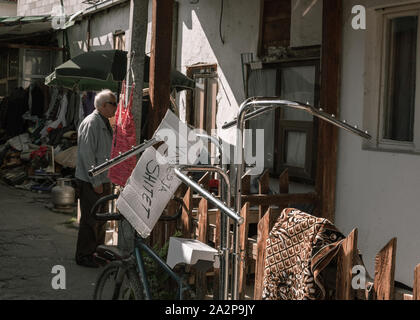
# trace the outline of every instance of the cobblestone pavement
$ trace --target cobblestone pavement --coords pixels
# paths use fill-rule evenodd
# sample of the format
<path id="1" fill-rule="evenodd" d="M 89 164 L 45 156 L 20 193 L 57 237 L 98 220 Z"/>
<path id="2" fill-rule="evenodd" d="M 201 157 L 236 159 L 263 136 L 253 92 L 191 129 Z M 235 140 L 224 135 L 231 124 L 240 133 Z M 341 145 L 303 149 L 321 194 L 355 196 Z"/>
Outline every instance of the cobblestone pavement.
<path id="1" fill-rule="evenodd" d="M 74 254 L 77 238 L 77 229 L 70 223 L 71 215 L 53 212 L 45 207 L 50 203 L 50 194 L 39 194 L 10 187 L 0 182 L 0 300 L 33 299 L 61 300 L 65 299 L 74 300 L 83 300 L 92 298 L 95 280 L 100 269 L 93 269 L 78 266 L 74 260 Z M 65 269 L 65 283 L 66 289 L 53 289 L 52 285 L 53 279 L 56 275 L 51 272 L 55 265 L 62 265 Z"/>

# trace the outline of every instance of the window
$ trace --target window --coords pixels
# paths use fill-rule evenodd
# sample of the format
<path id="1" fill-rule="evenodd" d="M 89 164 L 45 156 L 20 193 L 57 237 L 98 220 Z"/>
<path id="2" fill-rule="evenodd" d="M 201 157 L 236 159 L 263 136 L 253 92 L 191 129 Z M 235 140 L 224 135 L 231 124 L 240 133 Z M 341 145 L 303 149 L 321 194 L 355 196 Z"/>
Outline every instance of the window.
<path id="1" fill-rule="evenodd" d="M 259 52 L 259 56 L 263 56 L 267 54 L 270 47 L 288 47 L 290 43 L 291 15 L 291 0 L 260 0 L 261 19 L 260 19 Z"/>
<path id="2" fill-rule="evenodd" d="M 23 74 L 22 87 L 24 88 L 28 87 L 32 83 L 38 81 L 43 82 L 45 77 L 52 72 L 53 68 L 53 57 L 51 51 L 32 49 L 23 49 L 23 68 L 22 72 Z"/>
<path id="3" fill-rule="evenodd" d="M 253 129 L 264 129 L 264 137 L 274 137 L 274 139 L 265 138 L 265 168 L 269 168 L 274 176 L 281 175 L 284 169 L 288 169 L 289 176 L 292 180 L 309 183 L 313 183 L 315 178 L 316 156 L 316 142 L 317 122 L 315 118 L 304 111 L 288 108 L 281 108 L 249 121 L 249 127 Z M 247 96 L 278 96 L 287 100 L 298 101 L 318 106 L 319 102 L 319 58 L 309 59 L 291 59 L 276 63 L 262 63 L 262 69 L 252 69 L 249 64 L 247 75 Z M 256 146 L 252 145 L 255 151 Z"/>
<path id="4" fill-rule="evenodd" d="M 420 153 L 420 132 L 418 128 L 420 124 L 420 62 L 418 58 L 420 54 L 420 42 L 418 38 L 420 34 L 420 4 L 414 5 L 396 6 L 384 8 L 375 8 L 368 11 L 367 21 L 375 24 L 367 27 L 368 39 L 366 43 L 366 68 L 364 118 L 364 126 L 372 133 L 373 140 L 364 142 L 364 148 L 394 152 L 401 152 Z"/>
<path id="5" fill-rule="evenodd" d="M 124 51 L 125 49 L 125 32 L 123 31 L 117 30 L 119 31 L 114 32 L 113 36 L 114 48 L 115 49 Z"/>
<path id="6" fill-rule="evenodd" d="M 19 56 L 19 52 L 18 49 L 9 49 L 1 52 L 0 55 L 0 98 L 4 97 L 10 94 L 18 85 Z"/>
<path id="7" fill-rule="evenodd" d="M 187 90 L 186 97 L 187 102 L 186 107 L 186 122 L 197 128 L 204 130 L 208 135 L 212 135 L 212 130 L 216 129 L 217 101 L 218 86 L 217 65 L 200 64 L 188 67 L 187 68 L 187 76 L 194 79 L 196 85 L 193 91 Z M 209 143 L 210 156 L 214 159 L 216 155 L 215 144 Z"/>

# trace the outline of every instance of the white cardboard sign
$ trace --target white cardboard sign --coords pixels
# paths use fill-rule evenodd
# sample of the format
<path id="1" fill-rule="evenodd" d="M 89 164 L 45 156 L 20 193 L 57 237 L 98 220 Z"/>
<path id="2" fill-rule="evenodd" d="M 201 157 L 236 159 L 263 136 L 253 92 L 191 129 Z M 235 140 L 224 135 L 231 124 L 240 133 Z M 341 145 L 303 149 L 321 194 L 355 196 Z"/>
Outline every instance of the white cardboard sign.
<path id="1" fill-rule="evenodd" d="M 188 163 L 197 163 L 199 156 L 199 152 L 188 155 L 188 148 L 193 144 L 188 141 L 196 142 L 197 138 L 193 131 L 174 114 L 169 109 L 156 132 L 155 136 L 158 140 L 165 141 L 164 137 L 168 132 L 177 139 L 171 141 L 174 145 L 169 146 L 165 143 L 157 150 L 153 147 L 149 147 L 142 155 L 127 182 L 117 201 L 117 207 L 120 212 L 143 238 L 148 237 L 169 201 L 181 183 L 174 173 L 174 165 L 179 164 L 180 160 L 188 158 Z M 173 146 L 173 158 L 166 153 Z"/>
<path id="2" fill-rule="evenodd" d="M 164 164 L 157 158 L 161 156 L 153 147 L 149 147 L 142 155 L 126 184 L 117 201 L 117 207 L 120 212 L 143 238 L 148 237 L 169 201 L 181 182 L 176 176 L 173 170 L 173 166 L 169 164 Z"/>

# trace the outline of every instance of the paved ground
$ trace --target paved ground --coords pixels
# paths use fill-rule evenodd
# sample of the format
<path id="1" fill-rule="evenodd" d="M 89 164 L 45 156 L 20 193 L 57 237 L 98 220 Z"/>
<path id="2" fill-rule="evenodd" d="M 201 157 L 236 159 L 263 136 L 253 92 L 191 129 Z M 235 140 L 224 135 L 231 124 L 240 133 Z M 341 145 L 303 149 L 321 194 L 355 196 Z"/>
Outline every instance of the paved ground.
<path id="1" fill-rule="evenodd" d="M 77 230 L 69 222 L 72 215 L 55 213 L 46 208 L 45 205 L 50 202 L 48 194 L 39 194 L 28 191 L 16 189 L 0 183 L 0 300 L 9 299 L 91 299 L 96 278 L 100 269 L 93 269 L 77 266 L 74 260 L 74 252 L 77 239 Z M 52 268 L 56 265 L 64 266 L 66 278 L 66 289 L 53 290 L 52 285 L 53 275 Z"/>

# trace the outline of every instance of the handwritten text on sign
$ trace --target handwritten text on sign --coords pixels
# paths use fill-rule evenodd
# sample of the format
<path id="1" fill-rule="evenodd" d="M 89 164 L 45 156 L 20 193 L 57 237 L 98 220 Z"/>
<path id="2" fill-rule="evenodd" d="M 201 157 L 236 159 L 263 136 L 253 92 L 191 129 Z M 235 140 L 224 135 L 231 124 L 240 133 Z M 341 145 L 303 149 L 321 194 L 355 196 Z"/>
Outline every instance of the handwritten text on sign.
<path id="1" fill-rule="evenodd" d="M 147 237 L 157 222 L 164 209 L 181 182 L 175 175 L 173 170 L 173 166 L 165 163 L 159 159 L 163 156 L 152 147 L 144 152 L 137 164 L 126 184 L 117 201 L 117 208 L 121 213 L 142 237 Z"/>

